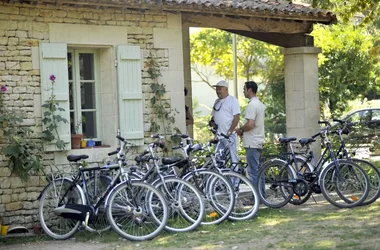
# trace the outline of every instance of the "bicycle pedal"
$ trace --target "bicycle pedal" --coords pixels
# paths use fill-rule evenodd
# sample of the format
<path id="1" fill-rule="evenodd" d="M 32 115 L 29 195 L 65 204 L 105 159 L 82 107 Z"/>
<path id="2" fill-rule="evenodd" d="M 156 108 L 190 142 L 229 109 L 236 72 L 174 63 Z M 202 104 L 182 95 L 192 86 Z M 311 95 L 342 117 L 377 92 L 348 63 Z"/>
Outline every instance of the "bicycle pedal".
<path id="1" fill-rule="evenodd" d="M 78 228 L 79 233 L 80 232 L 82 232 L 86 231 L 86 226 L 84 221 L 82 221 L 82 222 Z"/>

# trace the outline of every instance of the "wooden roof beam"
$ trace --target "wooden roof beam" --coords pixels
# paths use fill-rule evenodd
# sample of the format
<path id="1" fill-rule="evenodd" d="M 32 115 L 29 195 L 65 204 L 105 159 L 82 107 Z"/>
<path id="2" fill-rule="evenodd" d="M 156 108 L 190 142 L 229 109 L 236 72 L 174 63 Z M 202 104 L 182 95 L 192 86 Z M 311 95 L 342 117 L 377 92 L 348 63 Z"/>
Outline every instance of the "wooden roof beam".
<path id="1" fill-rule="evenodd" d="M 297 47 L 313 47 L 314 45 L 314 40 L 313 36 L 302 34 L 286 34 L 268 33 L 256 32 L 252 32 L 237 30 L 231 30 L 225 29 L 225 31 L 226 31 L 247 37 L 251 38 L 271 44 L 282 47 L 286 48 Z"/>
<path id="2" fill-rule="evenodd" d="M 182 20 L 185 26 L 194 27 L 202 27 L 224 29 L 246 31 L 250 32 L 273 33 L 295 34 L 310 33 L 313 28 L 313 24 L 309 22 L 288 21 L 282 20 L 282 21 L 270 19 L 256 18 L 233 18 L 226 16 L 222 17 L 214 16 L 209 16 L 189 14 L 182 14 Z"/>

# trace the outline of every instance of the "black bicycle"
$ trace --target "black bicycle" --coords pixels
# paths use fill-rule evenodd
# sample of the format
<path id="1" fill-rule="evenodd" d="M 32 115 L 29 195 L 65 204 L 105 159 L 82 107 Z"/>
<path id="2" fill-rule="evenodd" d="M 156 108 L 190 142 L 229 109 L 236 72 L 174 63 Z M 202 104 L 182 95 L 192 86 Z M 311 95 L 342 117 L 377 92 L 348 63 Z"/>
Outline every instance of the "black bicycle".
<path id="1" fill-rule="evenodd" d="M 69 238 L 80 228 L 90 231 L 96 231 L 96 220 L 99 215 L 106 213 L 108 222 L 117 233 L 126 239 L 139 241 L 151 239 L 158 235 L 164 228 L 168 219 L 168 210 L 167 203 L 163 195 L 155 188 L 151 185 L 138 181 L 130 180 L 128 172 L 124 172 L 122 168 L 124 164 L 123 149 L 128 144 L 125 139 L 117 137 L 124 142 L 124 146 L 117 151 L 117 157 L 118 163 L 97 167 L 86 167 L 84 160 L 89 157 L 86 155 L 68 155 L 67 160 L 76 164 L 79 168 L 77 172 L 70 176 L 66 177 L 63 176 L 59 177 L 55 176 L 49 184 L 44 188 L 39 197 L 40 202 L 38 215 L 43 229 L 48 235 L 55 239 L 61 240 Z M 102 193 L 95 198 L 93 194 L 98 193 L 94 189 L 99 186 L 94 180 L 87 184 L 89 173 L 94 173 L 106 170 L 114 170 L 116 173 L 106 187 L 102 188 Z M 108 183 L 106 181 L 98 183 Z"/>
<path id="2" fill-rule="evenodd" d="M 258 185 L 266 187 L 263 189 L 258 189 L 262 202 L 266 205 L 273 208 L 278 208 L 283 206 L 290 202 L 294 204 L 301 204 L 308 200 L 312 193 L 322 193 L 326 200 L 332 204 L 340 208 L 350 208 L 361 204 L 367 197 L 369 190 L 369 180 L 367 175 L 363 169 L 353 162 L 341 159 L 337 159 L 333 151 L 328 135 L 332 132 L 326 127 L 310 138 L 304 138 L 299 140 L 300 146 L 306 146 L 308 150 L 302 156 L 295 153 L 291 143 L 297 140 L 296 138 L 281 138 L 280 142 L 287 145 L 291 152 L 284 152 L 288 155 L 287 159 L 281 157 L 264 162 L 258 176 Z M 314 142 L 316 137 L 321 137 L 325 147 L 324 151 L 316 164 L 313 153 L 309 146 Z M 327 158 L 332 160 L 325 164 Z M 318 123 L 328 123 L 323 121 Z"/>

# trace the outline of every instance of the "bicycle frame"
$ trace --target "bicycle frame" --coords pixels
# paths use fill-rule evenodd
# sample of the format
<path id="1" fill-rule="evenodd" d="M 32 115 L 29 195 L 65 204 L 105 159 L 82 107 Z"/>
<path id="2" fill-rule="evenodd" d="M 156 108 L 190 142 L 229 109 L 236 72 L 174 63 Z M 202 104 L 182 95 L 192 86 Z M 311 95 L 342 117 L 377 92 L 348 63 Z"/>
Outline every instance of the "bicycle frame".
<path id="1" fill-rule="evenodd" d="M 336 172 L 339 177 L 340 172 L 339 167 L 339 162 L 334 151 L 332 147 L 331 142 L 328 137 L 328 133 L 332 133 L 326 129 L 324 129 L 311 137 L 313 139 L 319 136 L 322 138 L 325 148 L 318 160 L 315 164 L 315 157 L 313 152 L 308 145 L 308 151 L 304 164 L 311 163 L 314 169 L 310 174 L 313 174 L 318 176 L 317 182 L 320 186 L 320 180 L 319 176 L 322 171 L 324 165 L 328 162 L 334 162 L 336 168 Z M 292 158 L 295 163 L 297 175 L 298 176 L 300 175 L 300 171 L 304 165 L 298 168 L 297 159 L 292 148 L 291 147 L 292 153 Z M 343 150 L 345 154 L 348 154 L 343 144 L 338 151 Z M 336 132 L 341 136 L 341 129 Z M 314 181 L 308 185 L 313 185 L 316 181 L 315 179 Z"/>
<path id="2" fill-rule="evenodd" d="M 148 170 L 148 172 L 144 173 L 140 180 L 144 182 L 152 183 L 153 187 L 158 181 L 162 181 L 164 189 L 166 193 L 170 196 L 170 198 L 174 200 L 176 198 L 171 195 L 171 194 L 166 185 L 164 180 L 166 176 L 163 175 L 160 167 L 158 162 L 158 158 L 155 157 L 154 150 L 160 144 L 155 142 L 148 145 L 149 152 L 150 156 L 148 160 L 153 160 L 154 165 L 153 169 L 151 166 Z M 154 178 L 158 176 L 158 179 Z"/>
<path id="3" fill-rule="evenodd" d="M 122 167 L 123 161 L 124 160 L 122 152 L 124 147 L 128 144 L 125 142 L 124 146 L 117 152 L 118 158 L 118 163 L 112 164 L 106 164 L 105 166 L 86 168 L 83 167 L 84 164 L 82 162 L 78 164 L 79 168 L 78 172 L 72 179 L 68 179 L 72 182 L 70 186 L 59 201 L 58 204 L 61 204 L 68 193 L 76 185 L 80 191 L 84 194 L 84 205 L 86 205 L 90 208 L 93 215 L 96 216 L 98 215 L 99 208 L 104 201 L 104 208 L 108 207 L 108 202 L 110 194 L 120 185 L 131 182 L 126 172 L 127 177 L 126 180 L 122 180 L 122 175 L 124 175 Z M 92 203 L 89 194 L 87 187 L 86 173 L 93 172 L 94 170 L 95 174 L 103 170 L 118 170 L 116 174 L 103 192 L 96 200 L 94 203 Z M 136 203 L 136 196 L 129 192 L 132 189 L 127 189 L 128 195 L 131 197 L 133 202 Z M 94 185 L 94 194 L 96 191 L 97 185 Z M 92 231 L 92 229 L 86 227 L 87 230 Z M 95 182 L 98 180 L 95 176 Z"/>

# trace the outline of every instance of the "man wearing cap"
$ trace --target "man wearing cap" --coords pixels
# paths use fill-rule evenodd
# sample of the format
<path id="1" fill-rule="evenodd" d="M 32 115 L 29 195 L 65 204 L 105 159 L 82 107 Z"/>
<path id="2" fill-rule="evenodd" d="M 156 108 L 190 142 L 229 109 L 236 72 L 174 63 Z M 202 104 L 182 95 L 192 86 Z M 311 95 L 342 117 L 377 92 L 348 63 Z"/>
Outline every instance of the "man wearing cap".
<path id="1" fill-rule="evenodd" d="M 216 93 L 218 97 L 213 106 L 212 115 L 212 121 L 214 121 L 217 126 L 217 131 L 226 135 L 228 135 L 231 142 L 229 148 L 230 149 L 231 161 L 233 163 L 238 163 L 237 148 L 236 142 L 237 138 L 236 134 L 234 131 L 239 122 L 240 114 L 240 109 L 238 101 L 234 96 L 229 95 L 228 90 L 228 82 L 222 80 L 212 87 L 216 87 Z M 226 141 L 222 138 L 216 151 L 223 150 L 226 145 Z"/>

